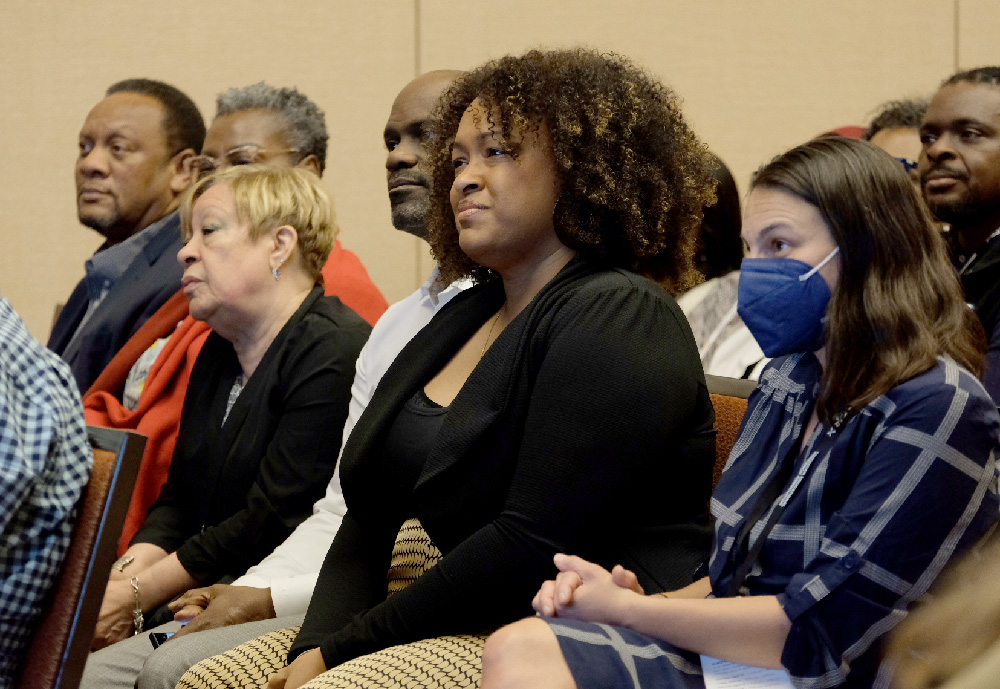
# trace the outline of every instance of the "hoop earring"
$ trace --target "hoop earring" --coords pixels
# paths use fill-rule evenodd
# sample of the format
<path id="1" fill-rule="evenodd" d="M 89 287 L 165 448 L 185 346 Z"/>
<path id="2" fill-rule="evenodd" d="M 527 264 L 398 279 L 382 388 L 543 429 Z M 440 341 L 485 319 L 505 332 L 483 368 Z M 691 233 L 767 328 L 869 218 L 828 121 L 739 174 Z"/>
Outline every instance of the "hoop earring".
<path id="1" fill-rule="evenodd" d="M 272 274 L 273 276 L 275 281 L 279 281 L 280 279 L 281 274 L 277 267 L 273 268 L 272 269 Z"/>

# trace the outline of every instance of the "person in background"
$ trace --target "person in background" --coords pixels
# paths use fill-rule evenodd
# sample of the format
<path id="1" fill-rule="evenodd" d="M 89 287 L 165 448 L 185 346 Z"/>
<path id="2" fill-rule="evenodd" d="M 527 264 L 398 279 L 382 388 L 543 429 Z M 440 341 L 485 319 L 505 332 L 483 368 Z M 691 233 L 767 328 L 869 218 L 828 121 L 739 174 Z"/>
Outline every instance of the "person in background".
<path id="1" fill-rule="evenodd" d="M 882 640 L 948 563 L 992 529 L 998 518 L 997 452 L 1000 447 L 1000 414 L 976 378 L 983 360 L 984 333 L 964 303 L 942 240 L 899 163 L 868 143 L 834 137 L 811 141 L 777 157 L 755 174 L 745 208 L 743 233 L 749 257 L 743 261 L 739 299 L 743 319 L 771 359 L 752 395 L 741 431 L 711 502 L 716 534 L 707 576 L 687 587 L 661 595 L 647 595 L 627 567 L 607 569 L 574 556 L 556 555 L 557 578 L 542 585 L 532 604 L 540 616 L 509 625 L 490 638 L 484 652 L 483 689 L 645 686 L 698 689 L 769 667 L 770 686 L 885 688 L 888 670 L 880 666 Z"/>
<path id="2" fill-rule="evenodd" d="M 132 689 L 173 689 L 186 670 L 202 659 L 223 652 L 267 632 L 301 624 L 323 560 L 346 511 L 337 470 L 323 497 L 315 503 L 312 514 L 273 552 L 230 585 L 220 584 L 190 590 L 169 606 L 187 626 L 167 623 L 151 631 L 159 633 L 178 632 L 169 642 L 156 649 L 142 636 L 125 640 L 91 657 L 80 685 L 84 689 Z M 384 130 L 387 182 L 393 227 L 425 240 L 430 197 L 430 175 L 426 147 L 433 110 L 442 92 L 462 73 L 451 69 L 428 72 L 407 84 L 396 97 Z M 402 347 L 452 298 L 472 284 L 466 280 L 443 285 L 438 282 L 436 267 L 424 285 L 404 300 L 391 306 L 376 324 L 358 359 L 343 436 L 345 441 L 362 414 L 380 380 Z"/>
<path id="3" fill-rule="evenodd" d="M 1000 626 L 996 623 L 1000 616 L 1000 539 L 993 537 L 975 549 L 950 568 L 932 590 L 933 596 L 906 619 L 893 633 L 885 656 L 893 669 L 892 689 L 982 689 L 995 686 L 1000 675 Z"/>
<path id="4" fill-rule="evenodd" d="M 681 116 L 676 95 L 622 57 L 569 49 L 502 57 L 465 75 L 446 92 L 429 137 L 433 153 L 429 238 L 443 284 L 468 275 L 479 283 L 453 298 L 398 354 L 344 446 L 340 472 L 348 510 L 324 562 L 306 617 L 285 662 L 279 644 L 271 657 L 246 651 L 255 641 L 197 664 L 178 686 L 259 685 L 268 669 L 279 671 L 270 684 L 290 688 L 368 664 L 364 654 L 445 636 L 471 652 L 459 673 L 475 678 L 483 630 L 522 615 L 529 595 L 549 571 L 552 554 L 571 545 L 602 561 L 626 559 L 654 591 L 686 582 L 707 551 L 705 511 L 714 459 L 713 413 L 694 342 L 682 313 L 667 291 L 684 289 L 695 277 L 691 257 L 703 207 L 715 197 L 710 159 Z M 388 594 L 385 575 L 397 535 L 419 527 L 441 554 L 407 586 Z"/>
<path id="5" fill-rule="evenodd" d="M 715 157 L 714 175 L 718 183 L 715 204 L 706 207 L 696 247 L 695 264 L 707 281 L 678 296 L 678 302 L 691 326 L 705 373 L 720 376 L 755 380 L 767 360 L 756 341 L 737 313 L 737 297 L 741 263 L 743 258 L 743 242 L 740 237 L 741 219 L 739 191 L 729 169 L 719 158 Z"/>
<path id="6" fill-rule="evenodd" d="M 105 98 L 90 111 L 79 133 L 79 153 L 76 164 L 77 211 L 80 222 L 102 234 L 106 240 L 86 265 L 86 277 L 79 282 L 55 321 L 47 346 L 69 363 L 80 390 L 85 392 L 128 339 L 179 289 L 180 271 L 174 257 L 181 246 L 179 220 L 176 211 L 182 194 L 195 179 L 190 160 L 200 151 L 205 135 L 204 120 L 192 100 L 171 85 L 148 79 L 129 79 L 109 86 Z"/>
<path id="7" fill-rule="evenodd" d="M 886 102 L 879 106 L 878 110 L 866 129 L 863 138 L 887 152 L 901 163 L 908 174 L 915 189 L 920 193 L 920 181 L 918 164 L 921 148 L 919 131 L 928 103 L 926 99 L 906 99 Z"/>
<path id="8" fill-rule="evenodd" d="M 958 271 L 967 302 L 972 305 L 986 331 L 989 340 L 983 382 L 995 401 L 1000 402 L 1000 65 L 957 73 L 946 80 L 932 98 L 920 129 L 922 147 L 919 160 L 920 179 L 924 200 L 938 220 L 949 224 L 950 230 L 945 234 L 954 267 Z"/>
<path id="9" fill-rule="evenodd" d="M 189 587 L 237 577 L 281 542 L 306 517 L 333 474 L 335 453 L 346 418 L 355 361 L 371 327 L 337 299 L 323 296 L 321 270 L 334 239 L 330 201 L 313 173 L 293 168 L 246 166 L 219 172 L 196 183 L 180 208 L 185 244 L 176 257 L 184 268 L 182 283 L 192 317 L 207 322 L 213 328 L 198 357 L 184 401 L 179 434 L 167 481 L 124 556 L 113 567 L 94 635 L 98 649 L 144 630 L 144 617 Z"/>
<path id="10" fill-rule="evenodd" d="M 74 515 L 90 475 L 93 457 L 82 415 L 76 383 L 68 365 L 31 336 L 6 298 L 0 298 L 0 687 L 13 687 L 19 671 L 30 673 L 32 669 L 20 665 L 69 546 Z"/>
<path id="11" fill-rule="evenodd" d="M 326 167 L 328 136 L 324 113 L 314 102 L 293 87 L 273 87 L 263 81 L 248 86 L 230 89 L 217 96 L 215 117 L 208 129 L 202 153 L 192 162 L 201 175 L 235 165 L 254 164 L 303 167 L 321 177 Z M 342 247 L 339 239 L 335 239 L 330 255 L 323 268 L 323 282 L 327 294 L 335 296 L 373 325 L 388 307 L 387 301 L 372 281 L 357 255 Z"/>

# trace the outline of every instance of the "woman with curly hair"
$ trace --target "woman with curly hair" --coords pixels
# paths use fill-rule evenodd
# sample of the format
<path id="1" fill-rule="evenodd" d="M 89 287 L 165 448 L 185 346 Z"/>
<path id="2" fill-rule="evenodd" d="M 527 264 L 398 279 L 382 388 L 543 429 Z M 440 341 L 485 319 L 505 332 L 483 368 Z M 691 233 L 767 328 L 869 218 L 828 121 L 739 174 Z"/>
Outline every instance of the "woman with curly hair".
<path id="1" fill-rule="evenodd" d="M 716 534 L 707 577 L 666 595 L 645 595 L 641 579 L 620 564 L 610 570 L 575 556 L 556 555 L 558 576 L 541 587 L 532 604 L 540 615 L 508 626 L 492 636 L 483 653 L 483 688 L 666 687 L 744 686 L 751 675 L 765 687 L 887 687 L 890 672 L 879 665 L 882 640 L 951 559 L 982 536 L 997 519 L 997 457 L 1000 415 L 976 377 L 982 369 L 984 336 L 963 296 L 942 241 L 899 163 L 869 144 L 836 137 L 809 142 L 777 157 L 756 174 L 745 208 L 742 234 L 750 256 L 743 262 L 739 290 L 739 312 L 771 360 L 752 396 L 738 439 L 711 502 Z"/>
<path id="2" fill-rule="evenodd" d="M 621 58 L 577 49 L 500 58 L 462 77 L 443 97 L 431 135 L 433 177 L 429 239 L 444 282 L 471 275 L 478 283 L 451 302 L 404 348 L 385 375 L 345 446 L 340 467 L 347 514 L 326 558 L 304 623 L 273 686 L 335 686 L 353 659 L 370 669 L 386 666 L 363 656 L 391 646 L 448 635 L 481 633 L 524 615 L 531 592 L 551 573 L 553 554 L 571 548 L 607 565 L 626 561 L 651 591 L 685 585 L 706 555 L 711 535 L 706 516 L 714 454 L 713 412 L 694 341 L 682 313 L 667 291 L 690 283 L 695 232 L 714 191 L 710 157 L 684 123 L 674 94 Z M 398 531 L 415 517 L 442 556 L 407 587 L 387 596 L 386 571 Z M 477 657 L 485 635 L 472 642 Z"/>

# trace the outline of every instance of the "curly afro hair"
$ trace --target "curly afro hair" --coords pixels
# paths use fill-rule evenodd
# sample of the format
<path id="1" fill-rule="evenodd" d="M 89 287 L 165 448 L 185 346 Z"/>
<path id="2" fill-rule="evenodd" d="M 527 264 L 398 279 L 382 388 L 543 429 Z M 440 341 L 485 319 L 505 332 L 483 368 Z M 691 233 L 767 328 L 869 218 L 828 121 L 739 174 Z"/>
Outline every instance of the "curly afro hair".
<path id="1" fill-rule="evenodd" d="M 507 143 L 513 134 L 546 128 L 550 134 L 560 188 L 553 219 L 559 241 L 584 256 L 646 275 L 676 294 L 695 283 L 699 277 L 693 263 L 695 241 L 705 207 L 716 201 L 712 156 L 684 122 L 676 94 L 622 56 L 582 49 L 529 52 L 520 57 L 506 56 L 489 62 L 462 77 L 444 93 L 428 137 L 432 170 L 431 207 L 428 219 L 428 240 L 445 282 L 469 275 L 479 282 L 496 278 L 496 273 L 478 264 L 461 251 L 449 193 L 455 177 L 450 149 L 462 115 L 477 97 L 488 113 L 494 136 Z"/>

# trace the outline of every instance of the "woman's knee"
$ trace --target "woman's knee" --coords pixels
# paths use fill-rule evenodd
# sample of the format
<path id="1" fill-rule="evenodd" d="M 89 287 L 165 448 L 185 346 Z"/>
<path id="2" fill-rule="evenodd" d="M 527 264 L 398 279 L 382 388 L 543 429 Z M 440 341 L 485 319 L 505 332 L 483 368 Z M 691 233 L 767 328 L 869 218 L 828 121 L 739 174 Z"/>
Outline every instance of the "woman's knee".
<path id="1" fill-rule="evenodd" d="M 502 628 L 489 637 L 483 650 L 483 687 L 528 686 L 532 684 L 527 678 L 547 676 L 551 682 L 557 677 L 564 679 L 569 678 L 569 672 L 561 653 L 558 641 L 548 624 L 538 618 L 526 618 Z M 562 686 L 558 682 L 553 686 Z"/>

